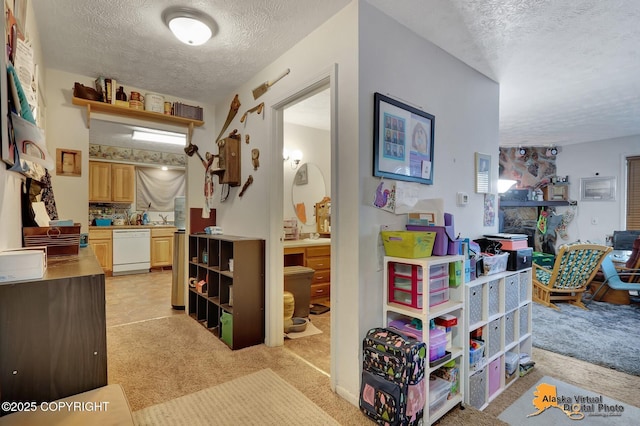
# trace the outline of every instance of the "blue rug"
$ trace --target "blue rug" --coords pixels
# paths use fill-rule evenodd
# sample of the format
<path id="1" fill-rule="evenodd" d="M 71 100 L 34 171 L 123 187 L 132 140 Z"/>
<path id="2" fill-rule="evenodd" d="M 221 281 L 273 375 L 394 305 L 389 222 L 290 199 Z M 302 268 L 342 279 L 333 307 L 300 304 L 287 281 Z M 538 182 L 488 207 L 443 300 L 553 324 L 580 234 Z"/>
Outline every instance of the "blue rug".
<path id="1" fill-rule="evenodd" d="M 510 406 L 497 417 L 510 425 L 521 426 L 561 426 L 565 425 L 594 426 L 636 426 L 640 415 L 640 409 L 596 393 L 579 388 L 553 378 L 546 376 L 541 379 Z"/>
<path id="2" fill-rule="evenodd" d="M 595 301 L 588 304 L 588 311 L 566 303 L 556 303 L 560 310 L 533 303 L 532 325 L 533 329 L 532 342 L 534 347 L 539 348 L 640 377 L 640 304 L 618 305 Z"/>

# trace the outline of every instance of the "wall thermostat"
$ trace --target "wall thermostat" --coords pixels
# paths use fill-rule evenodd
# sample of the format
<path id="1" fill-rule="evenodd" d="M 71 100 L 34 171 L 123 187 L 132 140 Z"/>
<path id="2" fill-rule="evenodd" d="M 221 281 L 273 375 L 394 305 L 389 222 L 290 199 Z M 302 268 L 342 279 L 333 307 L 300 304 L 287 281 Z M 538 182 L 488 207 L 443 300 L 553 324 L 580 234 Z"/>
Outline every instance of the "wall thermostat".
<path id="1" fill-rule="evenodd" d="M 457 195 L 457 205 L 460 206 L 464 206 L 468 204 L 469 198 L 467 193 L 462 192 L 458 192 Z"/>

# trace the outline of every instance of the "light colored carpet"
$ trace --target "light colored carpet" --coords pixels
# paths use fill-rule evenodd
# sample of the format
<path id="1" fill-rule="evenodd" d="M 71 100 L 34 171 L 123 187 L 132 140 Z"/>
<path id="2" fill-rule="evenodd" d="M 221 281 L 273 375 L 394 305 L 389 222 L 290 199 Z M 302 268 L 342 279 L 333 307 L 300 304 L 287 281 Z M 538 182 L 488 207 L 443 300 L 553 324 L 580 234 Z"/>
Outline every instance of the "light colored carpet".
<path id="1" fill-rule="evenodd" d="M 322 331 L 316 327 L 310 322 L 308 322 L 305 330 L 300 332 L 295 332 L 285 333 L 285 337 L 291 339 L 297 339 L 311 336 L 322 333 Z"/>
<path id="2" fill-rule="evenodd" d="M 502 413 L 497 417 L 511 425 L 552 426 L 568 425 L 575 420 L 579 420 L 581 425 L 589 426 L 632 425 L 637 425 L 640 414 L 640 409 L 605 396 L 599 393 L 586 390 L 547 376 L 544 376 Z M 530 417 L 527 416 L 538 413 Z"/>
<path id="3" fill-rule="evenodd" d="M 134 412 L 134 419 L 137 425 L 169 426 L 228 425 L 338 425 L 338 423 L 304 395 L 281 378 L 270 369 L 265 369 L 212 387 Z"/>

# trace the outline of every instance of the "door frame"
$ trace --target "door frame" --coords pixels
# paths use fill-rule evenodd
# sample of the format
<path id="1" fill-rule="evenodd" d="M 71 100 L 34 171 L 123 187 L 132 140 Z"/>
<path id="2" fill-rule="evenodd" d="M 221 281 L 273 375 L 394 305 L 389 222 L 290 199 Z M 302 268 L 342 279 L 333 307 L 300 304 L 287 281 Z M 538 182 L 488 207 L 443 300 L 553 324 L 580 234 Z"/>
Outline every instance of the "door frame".
<path id="1" fill-rule="evenodd" d="M 271 131 L 272 148 L 270 165 L 273 171 L 272 175 L 270 205 L 270 228 L 267 260 L 269 267 L 269 290 L 266 296 L 268 302 L 265 311 L 266 337 L 265 342 L 267 346 L 280 346 L 284 344 L 284 337 L 283 333 L 284 319 L 283 295 L 284 289 L 284 273 L 283 258 L 284 254 L 282 233 L 284 193 L 283 183 L 284 179 L 284 174 L 282 166 L 282 154 L 284 143 L 284 109 L 297 101 L 307 97 L 311 93 L 328 85 L 330 92 L 330 104 L 331 126 L 330 134 L 331 144 L 331 198 L 337 198 L 337 124 L 337 64 L 333 64 L 295 87 L 289 93 L 274 101 L 271 107 Z M 336 346 L 336 334 L 333 329 L 338 320 L 338 314 L 336 310 L 332 310 L 331 317 L 331 370 L 336 371 L 334 366 Z M 334 306 L 333 301 L 337 262 L 334 245 L 336 240 L 332 238 L 331 247 L 331 305 Z M 331 387 L 335 390 L 335 377 L 331 374 Z M 338 229 L 339 225 L 332 220 L 332 229 Z"/>

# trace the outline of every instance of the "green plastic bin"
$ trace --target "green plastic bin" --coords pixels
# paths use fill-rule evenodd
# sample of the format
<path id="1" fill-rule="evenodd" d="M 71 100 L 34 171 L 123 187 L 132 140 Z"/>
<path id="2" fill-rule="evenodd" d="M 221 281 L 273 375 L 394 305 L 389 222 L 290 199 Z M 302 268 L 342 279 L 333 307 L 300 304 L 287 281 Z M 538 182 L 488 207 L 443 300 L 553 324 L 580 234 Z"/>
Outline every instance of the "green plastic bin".
<path id="1" fill-rule="evenodd" d="M 223 312 L 221 316 L 221 338 L 229 347 L 233 347 L 233 316 L 229 313 Z"/>

